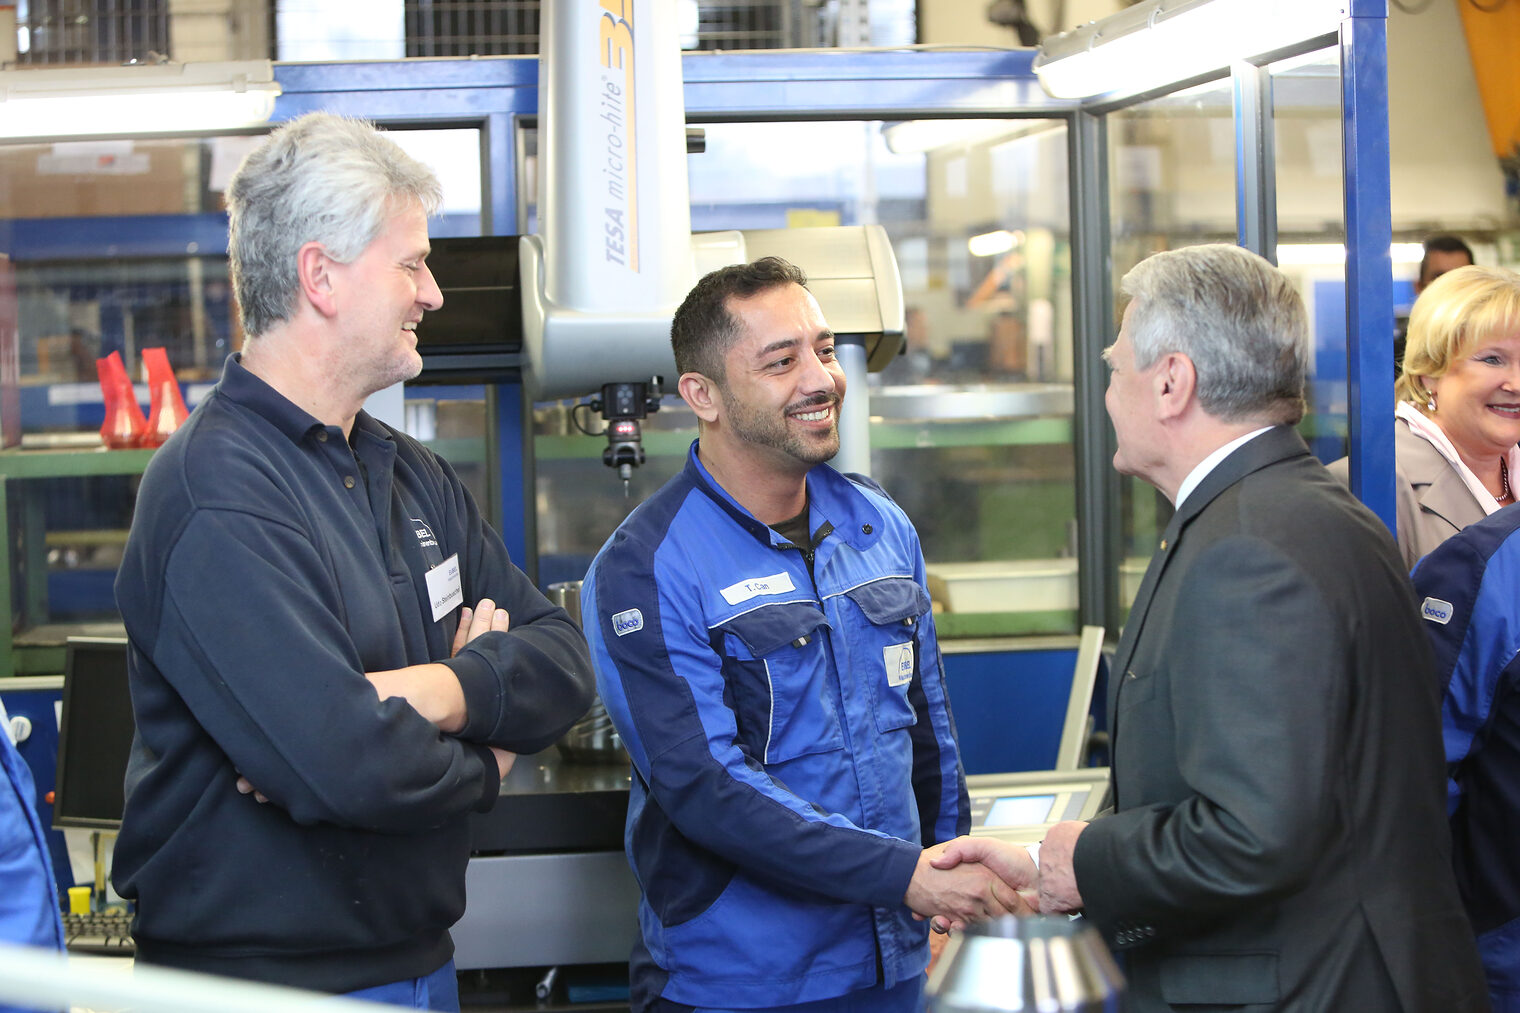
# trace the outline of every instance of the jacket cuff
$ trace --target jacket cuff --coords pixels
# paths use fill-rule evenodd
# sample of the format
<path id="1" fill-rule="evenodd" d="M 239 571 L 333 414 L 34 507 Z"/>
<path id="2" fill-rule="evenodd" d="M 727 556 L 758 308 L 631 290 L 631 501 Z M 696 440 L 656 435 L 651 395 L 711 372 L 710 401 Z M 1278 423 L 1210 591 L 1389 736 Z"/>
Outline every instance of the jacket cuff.
<path id="1" fill-rule="evenodd" d="M 465 746 L 475 751 L 482 761 L 483 767 L 483 781 L 482 798 L 473 810 L 477 812 L 487 812 L 493 807 L 500 794 L 500 779 L 497 773 L 498 769 L 495 757 L 488 747 L 474 743 L 464 742 Z"/>
<path id="2" fill-rule="evenodd" d="M 868 898 L 869 902 L 877 906 L 891 908 L 901 907 L 917 866 L 922 850 L 910 842 L 889 838 L 884 841 L 887 847 L 883 856 L 882 874 L 875 878 L 882 888 L 881 895 Z"/>
<path id="3" fill-rule="evenodd" d="M 460 684 L 466 707 L 466 719 L 464 727 L 456 734 L 459 739 L 476 742 L 488 739 L 500 722 L 501 702 L 500 686 L 490 662 L 475 651 L 462 650 L 455 656 L 441 662 L 453 671 Z"/>

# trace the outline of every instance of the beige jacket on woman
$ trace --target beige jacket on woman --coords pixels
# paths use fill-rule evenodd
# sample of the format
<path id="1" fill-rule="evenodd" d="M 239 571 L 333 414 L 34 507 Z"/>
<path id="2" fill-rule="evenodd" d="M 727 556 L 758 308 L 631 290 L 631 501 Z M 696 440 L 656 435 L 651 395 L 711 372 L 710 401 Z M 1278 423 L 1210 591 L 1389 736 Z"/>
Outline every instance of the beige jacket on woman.
<path id="1" fill-rule="evenodd" d="M 1414 433 L 1404 421 L 1395 419 L 1396 505 L 1397 542 L 1406 566 L 1412 569 L 1418 560 L 1456 532 L 1486 516 L 1484 510 L 1458 473 L 1429 441 Z M 1329 465 L 1331 472 L 1345 482 L 1349 476 L 1349 460 L 1344 458 Z"/>

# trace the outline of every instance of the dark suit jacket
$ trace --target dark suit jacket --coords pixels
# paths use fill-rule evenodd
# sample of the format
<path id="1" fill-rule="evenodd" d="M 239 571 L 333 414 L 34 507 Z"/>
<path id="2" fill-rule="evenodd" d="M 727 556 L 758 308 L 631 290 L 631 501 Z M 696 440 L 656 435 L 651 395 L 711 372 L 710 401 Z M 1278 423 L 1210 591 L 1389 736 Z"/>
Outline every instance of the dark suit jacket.
<path id="1" fill-rule="evenodd" d="M 1294 430 L 1280 426 L 1241 446 L 1203 480 L 1171 521 L 1137 595 L 1112 665 L 1113 813 L 1093 821 L 1078 840 L 1073 864 L 1088 916 L 1127 957 L 1132 1011 L 1227 1006 L 1236 1010 L 1449 1012 L 1487 1009 L 1484 980 L 1450 870 L 1440 726 L 1440 690 L 1404 568 L 1388 530 L 1313 458 Z"/>

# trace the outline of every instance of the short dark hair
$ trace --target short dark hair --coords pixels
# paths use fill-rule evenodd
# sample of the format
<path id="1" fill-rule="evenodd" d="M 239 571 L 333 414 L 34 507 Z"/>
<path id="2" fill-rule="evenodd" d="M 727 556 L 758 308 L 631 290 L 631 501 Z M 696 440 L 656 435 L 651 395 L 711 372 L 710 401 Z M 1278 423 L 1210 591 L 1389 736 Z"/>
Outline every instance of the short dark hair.
<path id="1" fill-rule="evenodd" d="M 729 349 L 741 335 L 741 325 L 726 305 L 731 298 L 743 299 L 789 284 L 806 287 L 807 277 L 800 268 L 779 257 L 769 256 L 750 263 L 727 266 L 709 273 L 699 280 L 676 311 L 672 320 L 671 341 L 678 373 L 697 372 L 719 383 L 724 382 L 724 360 Z"/>
<path id="2" fill-rule="evenodd" d="M 1426 274 L 1428 267 L 1429 257 L 1432 252 L 1465 254 L 1470 264 L 1476 263 L 1472 250 L 1460 237 L 1450 234 L 1438 234 L 1424 240 L 1422 259 L 1420 263 L 1419 276 L 1422 284 L 1427 283 Z"/>

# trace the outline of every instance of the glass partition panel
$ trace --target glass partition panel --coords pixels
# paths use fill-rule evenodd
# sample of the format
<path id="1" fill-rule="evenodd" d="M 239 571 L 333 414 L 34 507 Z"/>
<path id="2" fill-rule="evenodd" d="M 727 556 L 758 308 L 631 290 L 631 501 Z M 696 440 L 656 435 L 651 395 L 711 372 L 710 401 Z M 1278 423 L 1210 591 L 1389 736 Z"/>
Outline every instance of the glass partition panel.
<path id="1" fill-rule="evenodd" d="M 145 414 L 151 405 L 143 375 L 142 350 L 164 347 L 187 406 L 194 408 L 218 379 L 226 358 L 243 340 L 228 275 L 223 193 L 234 170 L 260 136 L 237 136 L 162 140 L 114 140 L 0 145 L 0 250 L 13 270 L 18 328 L 20 432 L 5 431 L 6 443 L 19 436 L 21 449 L 0 454 L 8 538 L 0 554 L 0 575 L 8 579 L 9 622 L 19 649 L 12 660 L 0 649 L 0 667 L 19 672 L 60 670 L 63 636 L 118 622 L 111 588 L 135 502 L 138 476 L 152 453 L 147 447 L 100 452 L 104 406 L 95 361 L 117 352 Z M 445 205 L 431 227 L 432 235 L 479 235 L 482 191 L 478 129 L 394 131 L 397 142 L 438 171 L 445 188 Z M 452 405 L 438 413 L 443 448 L 462 463 L 466 480 L 484 487 L 485 413 Z M 480 403 L 480 395 L 430 394 L 430 399 Z M 472 430 L 467 438 L 459 433 L 463 419 Z"/>
<path id="2" fill-rule="evenodd" d="M 252 138 L 119 140 L 0 146 L 0 248 L 14 269 L 17 323 L 19 433 L 10 428 L 5 437 L 27 449 L 4 454 L 6 546 L 0 553 L 9 614 L 4 616 L 17 649 L 0 658 L 4 670 L 17 673 L 61 671 L 63 638 L 71 633 L 109 631 L 119 619 L 111 589 L 135 503 L 138 476 L 152 452 L 143 448 L 100 452 L 104 408 L 95 360 L 119 354 L 145 414 L 151 405 L 140 373 L 143 349 L 162 346 L 191 407 L 203 396 L 220 372 L 221 361 L 240 341 L 227 272 L 220 190 Z"/>
<path id="3" fill-rule="evenodd" d="M 693 231 L 881 223 L 890 236 L 903 282 L 907 318 L 905 352 L 850 397 L 871 397 L 872 474 L 907 511 L 921 535 L 943 636 L 1075 631 L 1076 596 L 1068 179 L 1065 124 L 1048 120 L 875 121 L 706 124 L 706 151 L 689 159 Z M 602 442 L 580 433 L 600 425 L 567 402 L 535 407 L 540 580 L 578 578 L 620 519 L 679 469 L 697 427 L 679 399 L 666 396 L 662 410 L 646 421 L 646 462 L 627 489 L 600 462 Z"/>
<path id="4" fill-rule="evenodd" d="M 1304 297 L 1311 327 L 1311 374 L 1307 391 L 1308 413 L 1299 428 L 1313 451 L 1326 463 L 1347 453 L 1348 368 L 1341 93 L 1338 51 L 1325 50 L 1270 66 L 1274 109 L 1278 226 L 1278 261 Z M 1374 336 L 1388 347 L 1388 372 L 1381 380 L 1387 384 L 1387 404 L 1392 408 L 1393 357 L 1392 335 Z"/>
<path id="5" fill-rule="evenodd" d="M 1236 242 L 1235 139 L 1231 83 L 1224 80 L 1149 101 L 1108 116 L 1112 275 L 1116 290 L 1125 272 L 1147 256 L 1160 251 L 1209 242 Z M 1149 484 L 1133 477 L 1121 480 L 1121 557 L 1118 578 L 1120 612 L 1127 612 L 1157 540 L 1172 514 L 1172 504 Z M 1118 318 L 1116 312 L 1112 334 L 1118 334 Z"/>

